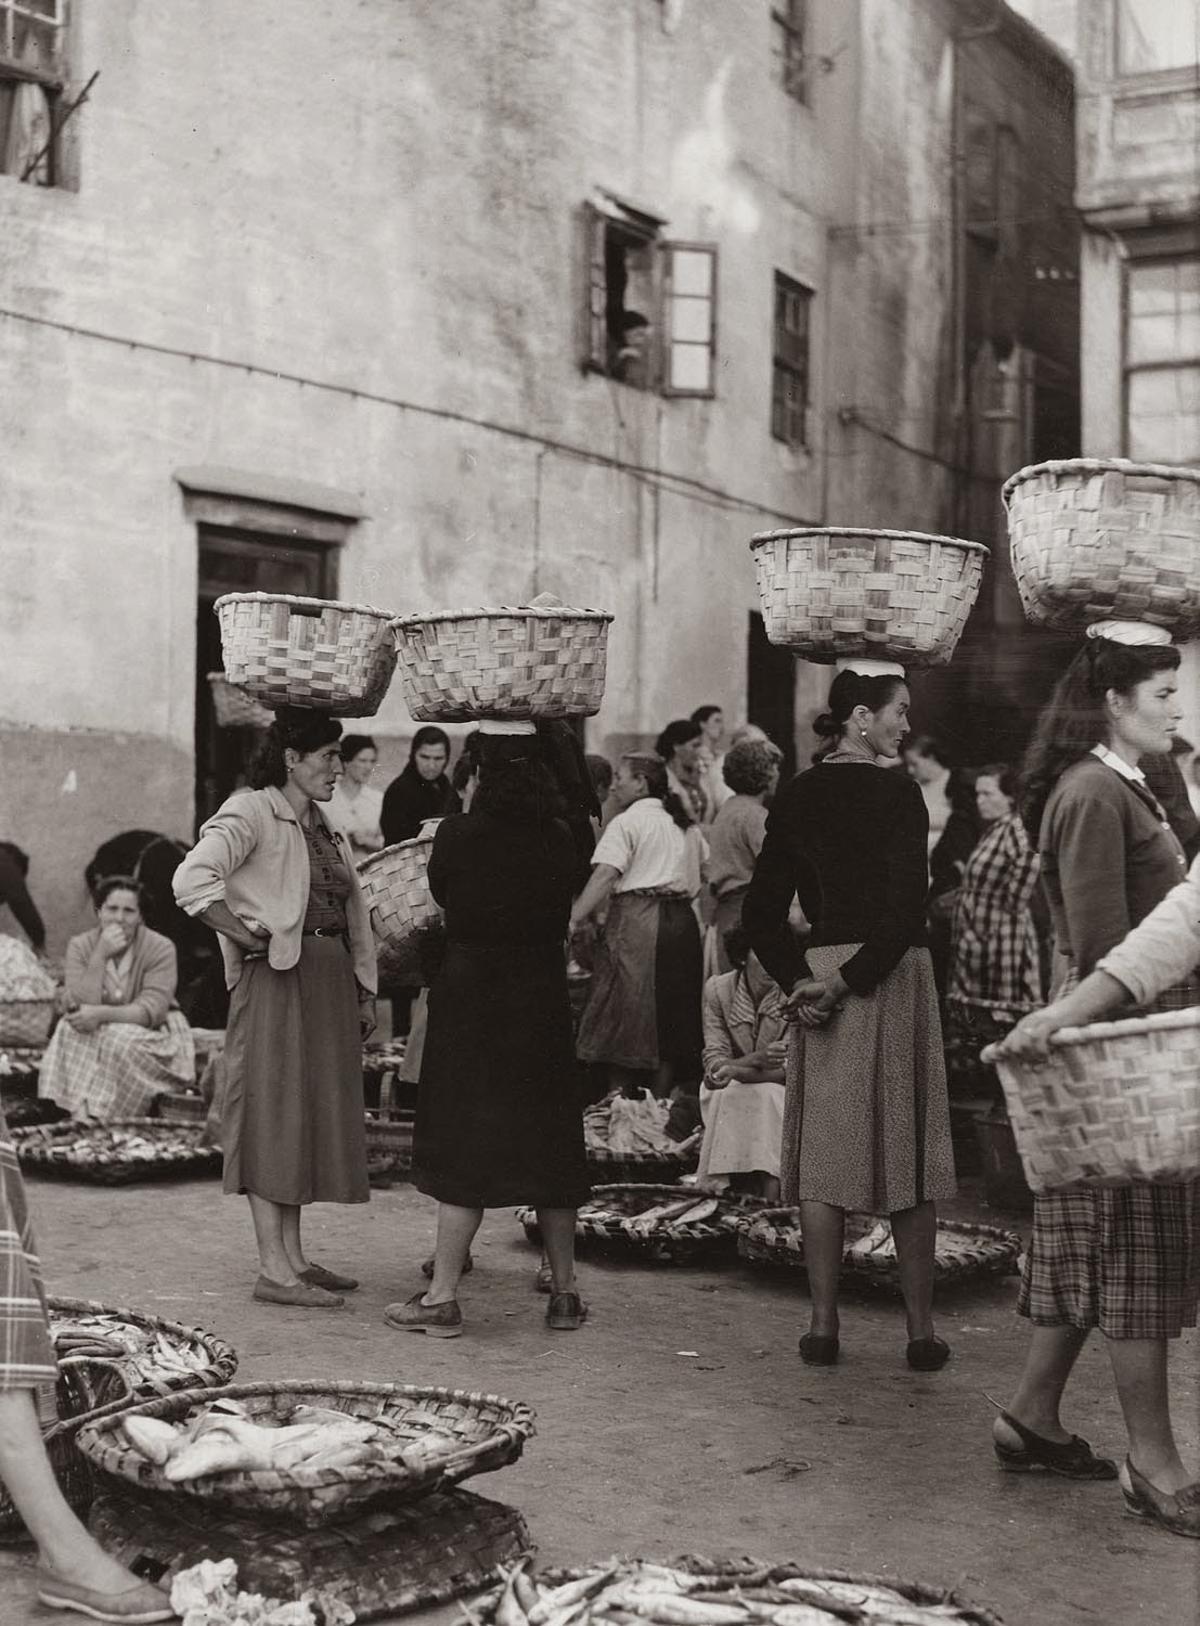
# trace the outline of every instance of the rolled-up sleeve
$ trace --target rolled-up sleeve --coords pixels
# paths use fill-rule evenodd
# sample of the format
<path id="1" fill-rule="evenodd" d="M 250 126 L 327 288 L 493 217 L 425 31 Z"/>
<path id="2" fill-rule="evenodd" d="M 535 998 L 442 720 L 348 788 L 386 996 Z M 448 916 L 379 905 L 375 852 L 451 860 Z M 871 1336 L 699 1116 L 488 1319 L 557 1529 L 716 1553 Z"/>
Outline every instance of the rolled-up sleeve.
<path id="1" fill-rule="evenodd" d="M 199 915 L 212 904 L 224 900 L 226 879 L 243 864 L 256 845 L 257 833 L 253 818 L 247 811 L 227 805 L 204 824 L 198 841 L 175 871 L 172 884 L 177 903 L 190 916 Z"/>
<path id="2" fill-rule="evenodd" d="M 1119 981 L 1140 1007 L 1151 1003 L 1168 988 L 1185 980 L 1200 964 L 1200 859 L 1196 860 L 1185 880 L 1175 887 L 1119 944 L 1097 962 L 1097 968 Z"/>

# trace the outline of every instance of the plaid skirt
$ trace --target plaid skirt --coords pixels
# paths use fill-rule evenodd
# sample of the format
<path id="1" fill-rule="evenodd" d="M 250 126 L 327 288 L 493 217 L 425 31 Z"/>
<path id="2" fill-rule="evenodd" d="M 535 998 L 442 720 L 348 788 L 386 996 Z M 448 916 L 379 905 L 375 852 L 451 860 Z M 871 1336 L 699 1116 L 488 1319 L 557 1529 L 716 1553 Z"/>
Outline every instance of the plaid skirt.
<path id="1" fill-rule="evenodd" d="M 36 1389 L 42 1416 L 54 1417 L 54 1385 L 57 1378 L 57 1366 L 49 1334 L 45 1294 L 26 1203 L 25 1190 L 15 1151 L 0 1110 L 0 1390 Z"/>
<path id="2" fill-rule="evenodd" d="M 1135 1183 L 1124 1187 L 1041 1194 L 1035 1198 L 1033 1233 L 1018 1297 L 1017 1312 L 1040 1326 L 1096 1327 L 1113 1339 L 1177 1338 L 1185 1326 L 1196 1326 L 1200 1289 L 1200 1180 L 1169 1186 Z M 1155 1004 L 1154 1010 L 1189 1009 L 1197 1003 L 1197 986 L 1191 982 L 1165 992 Z"/>

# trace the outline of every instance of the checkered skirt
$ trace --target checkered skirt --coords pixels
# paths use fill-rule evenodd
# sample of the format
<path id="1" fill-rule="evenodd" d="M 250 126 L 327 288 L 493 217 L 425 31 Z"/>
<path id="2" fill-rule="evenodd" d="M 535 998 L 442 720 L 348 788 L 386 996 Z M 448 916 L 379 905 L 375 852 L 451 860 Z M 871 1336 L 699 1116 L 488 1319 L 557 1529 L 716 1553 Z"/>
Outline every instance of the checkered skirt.
<path id="1" fill-rule="evenodd" d="M 1185 1326 L 1196 1326 L 1200 1287 L 1200 1180 L 1161 1187 L 1138 1182 L 1121 1188 L 1041 1194 L 1035 1198 L 1033 1233 L 1018 1298 L 1017 1312 L 1040 1326 L 1070 1325 L 1084 1330 L 1096 1327 L 1113 1339 L 1175 1338 Z M 1154 1005 L 1155 1011 L 1192 1008 L 1198 1003 L 1198 986 L 1192 981 L 1165 992 Z"/>
<path id="2" fill-rule="evenodd" d="M 57 1368 L 48 1328 L 45 1293 L 26 1203 L 25 1191 L 16 1154 L 0 1109 L 0 1389 L 35 1388 L 43 1393 L 47 1384 L 51 1403 Z"/>

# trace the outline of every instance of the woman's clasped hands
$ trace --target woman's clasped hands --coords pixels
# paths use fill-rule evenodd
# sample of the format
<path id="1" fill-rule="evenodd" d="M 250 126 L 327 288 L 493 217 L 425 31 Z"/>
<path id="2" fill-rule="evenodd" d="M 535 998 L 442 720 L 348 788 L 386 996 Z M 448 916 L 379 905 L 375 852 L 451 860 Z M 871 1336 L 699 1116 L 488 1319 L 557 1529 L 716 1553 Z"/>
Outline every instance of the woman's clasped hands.
<path id="1" fill-rule="evenodd" d="M 792 1020 L 805 1027 L 819 1027 L 825 1025 L 837 1011 L 849 990 L 839 973 L 825 979 L 807 979 L 796 984 L 784 1000 L 784 1008 Z"/>

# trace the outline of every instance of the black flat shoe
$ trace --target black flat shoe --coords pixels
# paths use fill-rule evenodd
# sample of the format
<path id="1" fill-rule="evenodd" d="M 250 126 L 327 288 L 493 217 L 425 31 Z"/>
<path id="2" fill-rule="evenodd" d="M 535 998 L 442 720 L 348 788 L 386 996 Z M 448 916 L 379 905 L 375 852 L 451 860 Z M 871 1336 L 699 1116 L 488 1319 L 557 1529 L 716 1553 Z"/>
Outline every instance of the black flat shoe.
<path id="1" fill-rule="evenodd" d="M 930 1372 L 940 1370 L 950 1358 L 951 1350 L 946 1342 L 935 1336 L 909 1341 L 906 1350 L 906 1360 L 910 1368 L 917 1371 Z"/>
<path id="2" fill-rule="evenodd" d="M 798 1347 L 802 1361 L 806 1364 L 816 1366 L 831 1366 L 837 1363 L 839 1356 L 839 1337 L 835 1335 L 818 1335 L 810 1333 L 800 1338 Z"/>
<path id="3" fill-rule="evenodd" d="M 1098 1481 L 1118 1478 L 1118 1469 L 1115 1462 L 1095 1455 L 1087 1441 L 1075 1435 L 1066 1443 L 1053 1442 L 1027 1428 L 1007 1412 L 1000 1411 L 1000 1420 L 1020 1438 L 1021 1447 L 1013 1447 L 993 1437 L 993 1449 L 1000 1467 L 1007 1472 L 1046 1472 L 1073 1479 Z"/>

